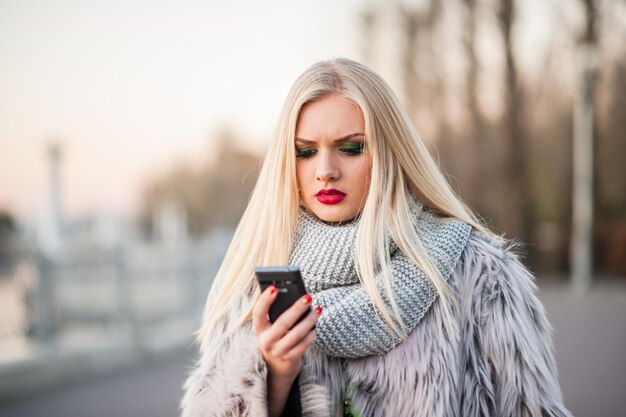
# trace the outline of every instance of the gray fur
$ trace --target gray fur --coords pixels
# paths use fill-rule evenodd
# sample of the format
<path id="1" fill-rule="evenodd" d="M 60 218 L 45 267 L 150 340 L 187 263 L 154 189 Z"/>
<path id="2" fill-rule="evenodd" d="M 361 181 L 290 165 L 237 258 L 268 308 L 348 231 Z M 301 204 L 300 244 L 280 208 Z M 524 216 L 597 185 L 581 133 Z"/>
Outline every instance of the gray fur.
<path id="1" fill-rule="evenodd" d="M 514 251 L 496 239 L 473 232 L 449 281 L 458 296 L 459 310 L 454 313 L 453 324 L 459 330 L 460 340 L 450 338 L 444 328 L 445 314 L 438 298 L 408 338 L 385 355 L 354 359 L 333 358 L 313 346 L 305 356 L 305 363 L 300 377 L 303 412 L 307 417 L 340 416 L 343 384 L 347 383 L 354 394 L 353 404 L 362 417 L 405 416 L 452 416 L 475 417 L 484 416 L 563 417 L 572 415 L 563 407 L 551 342 L 551 330 L 543 308 L 534 293 L 536 289 L 531 275 L 519 261 Z M 201 358 L 185 385 L 185 394 L 182 404 L 182 417 L 266 416 L 266 368 L 248 327 L 210 357 Z"/>

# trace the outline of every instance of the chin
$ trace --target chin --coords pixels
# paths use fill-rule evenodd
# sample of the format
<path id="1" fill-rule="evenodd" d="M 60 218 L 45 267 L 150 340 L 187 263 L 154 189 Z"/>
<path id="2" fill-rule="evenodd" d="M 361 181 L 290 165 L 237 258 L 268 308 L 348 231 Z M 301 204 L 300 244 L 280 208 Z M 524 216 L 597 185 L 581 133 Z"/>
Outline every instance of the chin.
<path id="1" fill-rule="evenodd" d="M 316 210 L 312 210 L 312 213 L 321 220 L 325 222 L 334 223 L 339 223 L 349 221 L 353 219 L 358 214 L 352 215 L 344 209 L 341 209 L 337 207 L 321 207 Z"/>

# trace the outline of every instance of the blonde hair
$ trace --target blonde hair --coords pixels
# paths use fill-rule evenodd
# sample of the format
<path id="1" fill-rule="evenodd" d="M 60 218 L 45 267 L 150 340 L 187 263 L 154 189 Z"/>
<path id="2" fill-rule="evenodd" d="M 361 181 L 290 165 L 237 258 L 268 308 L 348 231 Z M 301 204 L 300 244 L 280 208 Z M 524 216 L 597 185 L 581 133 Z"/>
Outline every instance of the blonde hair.
<path id="1" fill-rule="evenodd" d="M 315 63 L 297 79 L 289 92 L 280 115 L 276 137 L 266 154 L 257 183 L 220 268 L 207 301 L 202 325 L 198 333 L 201 351 L 206 350 L 209 341 L 217 337 L 225 337 L 250 320 L 252 308 L 260 292 L 253 276 L 254 266 L 286 265 L 290 255 L 292 235 L 295 229 L 299 202 L 295 168 L 296 162 L 295 133 L 299 115 L 304 105 L 330 95 L 336 94 L 355 102 L 363 112 L 368 151 L 372 159 L 372 170 L 368 196 L 360 217 L 354 258 L 359 279 L 380 315 L 397 335 L 405 335 L 406 331 L 392 293 L 389 250 L 384 232 L 389 231 L 398 246 L 426 275 L 441 296 L 447 317 L 451 317 L 447 300 L 452 300 L 452 292 L 438 270 L 432 263 L 415 230 L 410 216 L 415 197 L 432 211 L 442 216 L 459 219 L 484 232 L 488 232 L 467 206 L 457 197 L 415 130 L 395 95 L 385 81 L 368 67 L 346 58 Z M 242 303 L 245 313 L 240 317 L 231 317 L 232 311 Z M 377 284 L 382 277 L 384 295 L 380 293 Z M 390 300 L 390 308 L 385 304 L 383 295 Z"/>

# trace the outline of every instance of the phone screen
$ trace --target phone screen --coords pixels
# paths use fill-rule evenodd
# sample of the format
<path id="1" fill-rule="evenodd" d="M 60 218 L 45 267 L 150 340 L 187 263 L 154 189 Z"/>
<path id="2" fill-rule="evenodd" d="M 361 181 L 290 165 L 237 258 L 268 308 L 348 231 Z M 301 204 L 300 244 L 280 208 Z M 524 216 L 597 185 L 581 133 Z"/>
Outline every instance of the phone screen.
<path id="1" fill-rule="evenodd" d="M 254 269 L 262 292 L 272 284 L 277 288 L 278 295 L 274 303 L 270 306 L 269 317 L 272 323 L 286 310 L 296 301 L 306 294 L 306 290 L 301 275 L 299 267 L 295 266 L 279 266 L 275 267 L 258 267 Z M 308 314 L 308 310 L 299 319 L 296 324 L 300 322 Z"/>

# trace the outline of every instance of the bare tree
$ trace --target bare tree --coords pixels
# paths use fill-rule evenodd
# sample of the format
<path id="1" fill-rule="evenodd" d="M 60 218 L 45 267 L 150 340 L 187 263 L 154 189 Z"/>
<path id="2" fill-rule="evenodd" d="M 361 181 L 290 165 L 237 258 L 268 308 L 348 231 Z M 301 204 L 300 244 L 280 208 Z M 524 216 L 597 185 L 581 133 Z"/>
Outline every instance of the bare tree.
<path id="1" fill-rule="evenodd" d="M 418 39 L 420 32 L 420 27 L 423 23 L 422 13 L 418 10 L 401 6 L 399 6 L 399 14 L 401 19 L 404 38 L 405 38 L 404 48 L 401 52 L 401 63 L 403 83 L 406 99 L 406 104 L 407 110 L 411 118 L 415 118 L 418 112 L 419 104 L 420 80 L 417 63 L 418 47 Z"/>
<path id="2" fill-rule="evenodd" d="M 447 137 L 447 121 L 445 95 L 446 83 L 444 77 L 443 63 L 439 53 L 440 45 L 438 44 L 437 33 L 443 10 L 443 2 L 438 0 L 431 0 L 422 7 L 410 7 L 398 4 L 397 9 L 401 23 L 402 36 L 405 40 L 400 55 L 402 76 L 406 98 L 407 111 L 421 131 L 425 130 L 433 136 L 429 138 L 436 140 Z"/>
<path id="3" fill-rule="evenodd" d="M 593 200 L 594 108 L 594 95 L 597 71 L 597 62 L 598 36 L 597 32 L 598 8 L 597 0 L 582 0 L 585 11 L 585 28 L 579 48 L 580 79 L 579 84 L 579 93 L 575 104 L 574 115 L 573 161 L 574 173 L 572 219 L 573 217 L 571 251 L 572 277 L 575 288 L 579 292 L 585 292 L 590 285 L 593 271 L 592 242 Z"/>
<path id="4" fill-rule="evenodd" d="M 518 69 L 515 56 L 512 31 L 516 16 L 516 8 L 514 0 L 499 0 L 499 6 L 497 14 L 500 29 L 504 46 L 505 62 L 505 128 L 508 144 L 508 155 L 506 163 L 507 169 L 506 175 L 510 188 L 510 195 L 504 197 L 508 202 L 508 211 L 510 218 L 510 231 L 524 241 L 529 241 L 532 224 L 532 207 L 530 203 L 530 197 L 527 167 L 527 143 L 524 130 L 524 106 L 523 93 L 519 82 Z"/>
<path id="5" fill-rule="evenodd" d="M 465 88 L 465 98 L 469 114 L 469 124 L 465 138 L 473 152 L 468 156 L 471 160 L 471 168 L 467 173 L 466 185 L 470 191 L 469 196 L 473 196 L 472 206 L 479 203 L 478 197 L 483 195 L 484 180 L 487 176 L 487 171 L 479 157 L 484 154 L 486 135 L 485 121 L 478 101 L 480 66 L 476 45 L 477 39 L 477 23 L 478 15 L 477 10 L 478 0 L 462 0 L 464 15 L 464 29 L 463 44 L 467 65 Z"/>
<path id="6" fill-rule="evenodd" d="M 146 231 L 151 231 L 153 215 L 161 204 L 173 202 L 179 205 L 185 210 L 190 236 L 195 237 L 201 236 L 216 227 L 235 226 L 243 213 L 257 178 L 260 164 L 260 157 L 238 148 L 236 136 L 230 130 L 224 130 L 217 133 L 212 148 L 217 157 L 215 163 L 200 170 L 192 169 L 184 160 L 162 177 L 156 178 L 146 190 L 143 200 L 142 217 L 141 221 Z"/>

